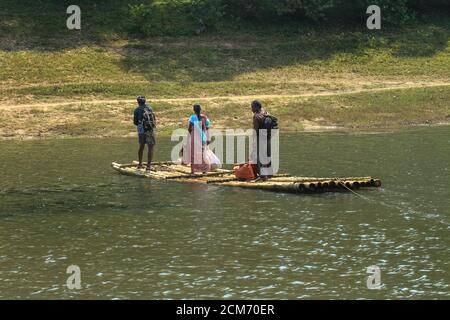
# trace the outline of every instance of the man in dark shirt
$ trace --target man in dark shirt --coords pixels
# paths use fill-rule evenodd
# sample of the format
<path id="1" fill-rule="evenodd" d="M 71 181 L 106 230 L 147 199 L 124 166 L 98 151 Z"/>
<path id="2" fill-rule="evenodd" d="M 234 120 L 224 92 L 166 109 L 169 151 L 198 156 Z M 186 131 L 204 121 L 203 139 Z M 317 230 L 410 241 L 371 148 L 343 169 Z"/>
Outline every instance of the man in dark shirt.
<path id="1" fill-rule="evenodd" d="M 138 106 L 134 111 L 134 124 L 137 128 L 139 141 L 139 149 L 138 153 L 139 161 L 138 169 L 143 168 L 142 160 L 143 156 L 143 153 L 146 143 L 148 147 L 148 160 L 146 170 L 149 171 L 151 170 L 151 164 L 153 156 L 154 148 L 156 141 L 155 131 L 156 127 L 156 118 L 154 114 L 153 109 L 146 104 L 146 99 L 144 96 L 140 96 L 137 98 Z"/>
<path id="2" fill-rule="evenodd" d="M 261 103 L 258 101 L 253 101 L 251 107 L 252 105 L 253 119 L 253 126 L 254 130 L 258 133 L 260 129 L 264 128 L 263 127 L 263 123 L 264 119 L 268 114 L 262 107 Z"/>
<path id="3" fill-rule="evenodd" d="M 258 101 L 253 101 L 251 105 L 252 110 L 253 114 L 253 126 L 254 132 L 253 139 L 251 160 L 253 164 L 256 164 L 257 172 L 261 180 L 266 180 L 270 175 L 261 172 L 261 168 L 271 168 L 270 156 L 271 158 L 271 141 L 270 130 L 264 127 L 265 118 L 269 116 L 269 113 L 262 108 L 262 104 Z"/>

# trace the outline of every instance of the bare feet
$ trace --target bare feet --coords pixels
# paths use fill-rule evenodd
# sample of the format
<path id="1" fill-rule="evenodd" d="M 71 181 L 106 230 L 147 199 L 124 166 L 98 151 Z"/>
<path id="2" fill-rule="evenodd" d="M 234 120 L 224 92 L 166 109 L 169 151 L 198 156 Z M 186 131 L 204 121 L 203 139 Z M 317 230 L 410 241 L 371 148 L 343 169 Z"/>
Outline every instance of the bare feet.
<path id="1" fill-rule="evenodd" d="M 150 172 L 151 170 L 151 166 L 147 166 L 146 169 L 147 172 Z"/>
<path id="2" fill-rule="evenodd" d="M 138 171 L 140 169 L 142 169 L 145 167 L 141 164 L 140 163 L 137 167 Z"/>

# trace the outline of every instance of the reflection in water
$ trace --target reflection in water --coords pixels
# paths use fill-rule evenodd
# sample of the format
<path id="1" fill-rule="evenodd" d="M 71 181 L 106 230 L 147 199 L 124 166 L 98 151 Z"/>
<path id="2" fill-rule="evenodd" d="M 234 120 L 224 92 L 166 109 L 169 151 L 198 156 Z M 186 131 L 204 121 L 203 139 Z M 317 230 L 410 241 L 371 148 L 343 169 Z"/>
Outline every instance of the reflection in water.
<path id="1" fill-rule="evenodd" d="M 305 196 L 137 179 L 116 174 L 108 167 L 112 161 L 128 162 L 135 153 L 134 139 L 91 140 L 79 139 L 54 141 L 0 142 L 0 276 L 0 298 L 138 298 L 143 299 L 190 298 L 194 299 L 211 298 L 237 299 L 242 298 L 448 298 L 449 235 L 449 127 L 435 127 L 369 134 L 365 132 L 300 134 L 285 135 L 281 139 L 281 168 L 293 174 L 313 176 L 346 175 L 374 175 L 384 181 L 383 189 L 360 191 L 362 197 L 347 193 Z M 72 292 L 66 288 L 66 268 L 72 263 L 81 267 L 82 290 Z M 383 288 L 379 290 L 368 290 L 366 268 L 372 265 L 381 267 Z M 169 158 L 171 146 L 168 140 L 157 145 L 159 159 Z"/>

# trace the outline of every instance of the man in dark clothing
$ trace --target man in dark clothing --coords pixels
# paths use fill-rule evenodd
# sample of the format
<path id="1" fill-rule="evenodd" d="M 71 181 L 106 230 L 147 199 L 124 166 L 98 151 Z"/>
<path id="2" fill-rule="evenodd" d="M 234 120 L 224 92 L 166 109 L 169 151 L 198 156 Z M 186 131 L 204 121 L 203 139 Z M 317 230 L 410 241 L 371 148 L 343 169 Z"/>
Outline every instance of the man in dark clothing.
<path id="1" fill-rule="evenodd" d="M 253 101 L 251 106 L 253 114 L 253 127 L 256 132 L 257 132 L 264 127 L 263 126 L 264 118 L 269 115 L 262 107 L 261 103 L 258 101 Z"/>
<path id="2" fill-rule="evenodd" d="M 153 156 L 154 148 L 156 141 L 155 131 L 156 129 L 156 118 L 152 108 L 146 104 L 146 98 L 142 96 L 137 97 L 138 107 L 134 111 L 134 124 L 137 128 L 139 141 L 139 152 L 138 150 L 139 163 L 138 168 L 143 168 L 142 160 L 143 156 L 143 153 L 146 143 L 148 147 L 148 160 L 146 168 L 147 172 L 151 170 L 151 164 Z"/>
<path id="3" fill-rule="evenodd" d="M 265 168 L 270 167 L 270 160 L 269 158 L 269 163 L 266 163 L 267 161 L 262 162 L 261 155 L 265 155 L 270 158 L 271 140 L 270 139 L 270 130 L 264 129 L 264 124 L 265 118 L 269 116 L 269 114 L 262 107 L 261 103 L 258 101 L 252 101 L 251 107 L 253 114 L 253 127 L 254 131 L 252 149 L 252 154 L 251 159 L 253 164 L 256 164 L 257 172 L 261 179 L 266 180 L 268 176 L 261 173 L 261 168 Z"/>

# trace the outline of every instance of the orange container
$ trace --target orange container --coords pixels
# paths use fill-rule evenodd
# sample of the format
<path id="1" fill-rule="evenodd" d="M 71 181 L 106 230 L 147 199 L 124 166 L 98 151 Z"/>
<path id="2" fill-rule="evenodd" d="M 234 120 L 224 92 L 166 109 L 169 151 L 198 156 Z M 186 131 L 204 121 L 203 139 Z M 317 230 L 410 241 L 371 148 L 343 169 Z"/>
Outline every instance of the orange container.
<path id="1" fill-rule="evenodd" d="M 257 177 L 253 166 L 254 165 L 246 163 L 248 164 L 244 164 L 234 167 L 234 172 L 237 179 L 246 181 L 255 180 Z"/>

